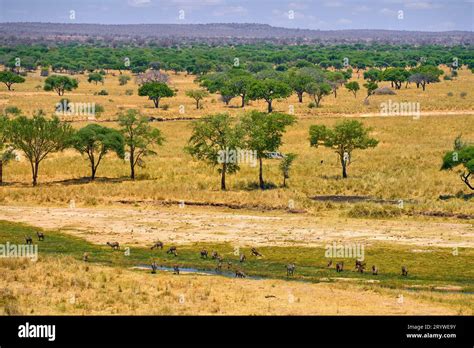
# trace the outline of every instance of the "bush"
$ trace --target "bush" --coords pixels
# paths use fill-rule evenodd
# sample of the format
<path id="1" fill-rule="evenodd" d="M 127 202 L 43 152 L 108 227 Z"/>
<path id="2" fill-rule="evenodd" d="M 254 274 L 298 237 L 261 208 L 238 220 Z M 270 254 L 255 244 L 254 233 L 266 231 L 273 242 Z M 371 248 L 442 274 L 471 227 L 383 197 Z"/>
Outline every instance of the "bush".
<path id="1" fill-rule="evenodd" d="M 169 105 L 167 104 L 165 104 L 161 106 L 161 109 L 166 111 L 167 110 L 169 109 Z"/>
<path id="2" fill-rule="evenodd" d="M 21 114 L 22 113 L 21 109 L 15 106 L 9 106 L 4 109 L 4 114 L 8 116 L 9 115 L 17 116 Z"/>
<path id="3" fill-rule="evenodd" d="M 95 116 L 99 117 L 105 110 L 105 109 L 102 105 L 98 104 L 95 104 Z"/>
<path id="4" fill-rule="evenodd" d="M 388 87 L 382 87 L 374 90 L 373 94 L 378 95 L 395 95 L 396 93 Z"/>
<path id="5" fill-rule="evenodd" d="M 447 96 L 452 97 L 454 95 L 453 92 L 449 92 L 448 91 Z"/>
<path id="6" fill-rule="evenodd" d="M 309 107 L 311 109 L 316 107 L 316 104 L 314 102 L 310 102 L 308 105 L 308 109 Z"/>
<path id="7" fill-rule="evenodd" d="M 467 96 L 467 92 L 461 92 L 460 95 L 461 98 L 465 98 Z"/>
<path id="8" fill-rule="evenodd" d="M 128 89 L 125 91 L 125 95 L 129 96 L 133 95 L 133 90 L 132 89 Z"/>
<path id="9" fill-rule="evenodd" d="M 453 80 L 452 79 L 452 77 L 451 77 L 447 75 L 446 75 L 442 78 L 447 81 Z"/>
<path id="10" fill-rule="evenodd" d="M 108 95 L 108 92 L 106 90 L 102 90 L 96 93 L 94 94 L 98 95 L 102 95 L 103 96 Z"/>

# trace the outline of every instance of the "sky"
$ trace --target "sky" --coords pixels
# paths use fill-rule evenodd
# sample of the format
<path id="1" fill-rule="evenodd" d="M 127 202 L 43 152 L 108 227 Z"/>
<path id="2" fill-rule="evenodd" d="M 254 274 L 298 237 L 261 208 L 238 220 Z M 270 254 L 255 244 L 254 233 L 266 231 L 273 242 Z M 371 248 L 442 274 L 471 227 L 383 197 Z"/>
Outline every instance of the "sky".
<path id="1" fill-rule="evenodd" d="M 0 0 L 0 22 L 47 22 L 113 24 L 195 23 L 258 23 L 281 27 L 324 30 L 361 29 L 414 30 L 429 31 L 464 30 L 473 31 L 474 15 L 474 0 L 291 0 L 287 1 L 281 0 Z"/>

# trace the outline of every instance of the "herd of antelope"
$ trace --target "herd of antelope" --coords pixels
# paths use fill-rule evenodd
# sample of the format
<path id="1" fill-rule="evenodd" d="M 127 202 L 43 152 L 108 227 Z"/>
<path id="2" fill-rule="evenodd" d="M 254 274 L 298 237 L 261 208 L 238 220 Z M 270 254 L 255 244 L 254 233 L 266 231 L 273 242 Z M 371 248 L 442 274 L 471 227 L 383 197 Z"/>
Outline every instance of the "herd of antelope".
<path id="1" fill-rule="evenodd" d="M 210 254 L 210 258 L 217 261 L 217 264 L 215 269 L 216 273 L 220 273 L 224 264 L 224 259 L 217 251 L 213 251 L 209 254 L 207 249 L 202 249 L 199 256 L 203 259 L 208 259 Z M 366 263 L 360 260 L 355 260 L 355 272 L 364 273 L 366 267 Z M 286 265 L 287 276 L 293 276 L 296 269 L 296 265 L 292 263 Z M 335 269 L 337 273 L 344 271 L 344 261 L 336 262 Z M 152 245 L 150 249 L 159 249 L 163 250 L 164 245 L 162 241 L 157 241 Z M 255 257 L 264 257 L 256 248 L 252 247 L 250 251 L 251 255 Z M 245 278 L 246 274 L 240 269 L 236 267 L 235 272 L 235 276 L 239 278 Z M 176 246 L 172 246 L 167 250 L 167 254 L 172 254 L 177 257 L 178 255 Z M 107 244 L 115 250 L 119 248 L 119 242 L 107 242 Z M 401 276 L 408 276 L 408 270 L 406 266 L 401 266 Z M 241 253 L 239 256 L 239 260 L 240 264 L 243 264 L 247 258 L 245 254 Z M 379 271 L 376 265 L 371 266 L 372 275 L 378 275 Z M 151 265 L 152 273 L 156 273 L 158 267 L 155 262 Z M 179 265 L 173 266 L 174 274 L 179 274 Z M 227 269 L 232 269 L 232 261 L 226 261 Z M 327 268 L 331 268 L 333 264 L 332 258 L 327 264 Z"/>
<path id="2" fill-rule="evenodd" d="M 217 264 L 215 269 L 216 273 L 220 273 L 224 264 L 224 258 L 216 251 L 212 251 L 210 254 L 210 258 L 217 261 Z M 364 273 L 366 267 L 366 263 L 360 260 L 355 260 L 355 272 Z M 287 276 L 293 276 L 296 269 L 296 265 L 292 263 L 286 265 Z M 336 262 L 335 269 L 338 274 L 339 273 L 344 271 L 344 261 Z M 164 246 L 164 242 L 158 241 L 151 246 L 150 250 L 158 249 L 163 250 Z M 259 258 L 264 257 L 256 248 L 252 247 L 250 251 L 251 256 Z M 115 241 L 113 242 L 108 242 L 105 244 L 109 246 L 114 250 L 120 250 L 120 243 Z M 167 254 L 171 254 L 178 257 L 177 246 L 170 246 L 166 252 Z M 235 267 L 235 276 L 239 278 L 245 278 L 246 274 L 239 268 Z M 203 259 L 208 259 L 210 253 L 205 249 L 200 250 L 200 257 Z M 44 232 L 36 231 L 38 241 L 44 241 L 45 237 Z M 245 254 L 241 253 L 239 256 L 239 263 L 242 264 L 248 259 Z M 401 266 L 401 276 L 408 276 L 408 268 L 405 266 Z M 379 270 L 375 264 L 371 266 L 372 275 L 378 275 Z M 25 238 L 26 244 L 33 244 L 33 237 L 26 235 Z M 154 261 L 151 265 L 152 273 L 156 273 L 158 267 Z M 180 270 L 178 265 L 173 265 L 174 273 L 175 274 L 179 275 Z M 85 252 L 83 255 L 83 261 L 87 262 L 89 259 L 89 253 Z M 227 269 L 232 269 L 232 261 L 226 261 Z M 332 259 L 327 263 L 327 268 L 332 268 L 333 263 Z"/>

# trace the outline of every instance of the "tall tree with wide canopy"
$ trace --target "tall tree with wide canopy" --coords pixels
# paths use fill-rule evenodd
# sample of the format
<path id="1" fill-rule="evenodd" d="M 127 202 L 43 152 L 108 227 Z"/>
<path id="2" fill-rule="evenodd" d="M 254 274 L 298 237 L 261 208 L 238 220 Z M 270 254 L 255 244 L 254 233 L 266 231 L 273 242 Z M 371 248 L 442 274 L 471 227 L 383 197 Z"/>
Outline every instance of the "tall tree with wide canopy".
<path id="1" fill-rule="evenodd" d="M 124 139 L 121 133 L 114 129 L 95 124 L 89 124 L 76 132 L 72 138 L 72 147 L 82 154 L 86 154 L 90 163 L 91 171 L 91 180 L 95 180 L 97 169 L 106 154 L 112 151 L 116 153 L 119 158 L 124 158 Z"/>
<path id="2" fill-rule="evenodd" d="M 153 101 L 155 108 L 159 108 L 159 103 L 162 98 L 169 97 L 174 97 L 175 93 L 166 83 L 160 82 L 148 82 L 139 87 L 138 94 L 140 96 L 148 96 L 148 99 Z"/>
<path id="3" fill-rule="evenodd" d="M 453 151 L 450 151 L 445 154 L 443 158 L 443 163 L 440 170 L 451 170 L 459 166 L 464 167 L 460 175 L 461 180 L 472 190 L 474 190 L 474 185 L 470 181 L 470 177 L 474 172 L 474 145 L 470 145 L 462 142 L 461 137 L 456 138 Z"/>
<path id="4" fill-rule="evenodd" d="M 159 129 L 151 127 L 148 119 L 146 116 L 142 115 L 136 110 L 127 110 L 126 114 L 120 114 L 118 118 L 119 124 L 122 128 L 120 130 L 124 137 L 125 143 L 129 153 L 130 172 L 130 176 L 133 181 L 135 178 L 135 166 L 144 167 L 144 157 L 158 154 L 152 149 L 153 146 L 162 145 L 164 141 L 164 137 Z"/>
<path id="5" fill-rule="evenodd" d="M 219 167 L 218 171 L 221 176 L 221 190 L 226 190 L 226 174 L 231 174 L 236 172 L 240 169 L 239 164 L 235 161 L 222 160 L 222 154 L 228 150 L 236 150 L 241 148 L 241 140 L 243 135 L 241 126 L 235 125 L 233 118 L 225 113 L 211 115 L 203 119 L 194 122 L 192 134 L 184 150 L 196 159 L 203 161 L 213 167 Z"/>
<path id="6" fill-rule="evenodd" d="M 44 91 L 55 91 L 60 96 L 64 95 L 64 91 L 71 91 L 78 87 L 78 82 L 76 79 L 70 78 L 66 76 L 60 75 L 52 75 L 45 79 Z"/>
<path id="7" fill-rule="evenodd" d="M 241 121 L 245 136 L 244 138 L 245 148 L 252 151 L 256 151 L 257 158 L 259 162 L 259 186 L 261 189 L 265 189 L 265 183 L 263 177 L 263 159 L 268 158 L 269 153 L 277 151 L 282 144 L 282 137 L 288 126 L 293 125 L 296 121 L 295 117 L 291 115 L 279 113 L 274 113 L 268 114 L 256 111 L 251 111 L 243 116 Z"/>
<path id="8" fill-rule="evenodd" d="M 19 116 L 10 121 L 9 135 L 8 136 L 13 147 L 23 152 L 30 163 L 32 172 L 32 180 L 33 186 L 37 186 L 37 181 L 40 163 L 51 153 L 62 151 L 70 145 L 71 138 L 74 132 L 70 124 L 62 122 L 56 117 L 50 119 L 46 118 L 42 112 L 37 112 L 33 117 Z"/>
<path id="9" fill-rule="evenodd" d="M 334 149 L 338 155 L 342 168 L 342 174 L 343 178 L 347 178 L 347 166 L 350 162 L 351 156 L 354 149 L 365 149 L 377 146 L 378 140 L 370 137 L 369 134 L 371 130 L 370 128 L 365 128 L 361 122 L 356 120 L 344 120 L 344 121 L 337 123 L 333 129 L 327 127 L 323 125 L 314 125 L 309 128 L 310 144 L 313 147 L 323 146 Z"/>
<path id="10" fill-rule="evenodd" d="M 291 95 L 291 90 L 290 86 L 286 83 L 282 81 L 275 79 L 271 78 L 267 78 L 262 80 L 255 80 L 253 84 L 251 85 L 249 93 L 249 98 L 252 100 L 264 99 L 267 104 L 267 110 L 270 114 L 273 110 L 272 104 L 274 99 L 285 98 Z"/>
<path id="11" fill-rule="evenodd" d="M 10 92 L 13 84 L 18 83 L 24 83 L 25 79 L 21 76 L 17 74 L 10 71 L 1 71 L 0 74 L 0 82 L 4 83 L 7 87 Z"/>

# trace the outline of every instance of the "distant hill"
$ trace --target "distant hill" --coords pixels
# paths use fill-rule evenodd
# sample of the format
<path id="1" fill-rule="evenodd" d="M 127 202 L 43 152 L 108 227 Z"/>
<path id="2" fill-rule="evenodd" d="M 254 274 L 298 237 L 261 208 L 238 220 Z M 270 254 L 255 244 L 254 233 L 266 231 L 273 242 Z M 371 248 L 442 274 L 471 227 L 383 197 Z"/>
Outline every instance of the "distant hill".
<path id="1" fill-rule="evenodd" d="M 218 24 L 148 24 L 126 25 L 76 24 L 53 23 L 0 23 L 0 43 L 24 43 L 81 41 L 86 42 L 103 41 L 109 44 L 124 42 L 131 42 L 137 44 L 155 43 L 162 45 L 167 45 L 202 42 L 212 44 L 232 44 L 262 42 L 285 44 L 344 43 L 368 43 L 372 42 L 398 44 L 439 44 L 443 45 L 474 44 L 474 33 L 466 31 L 455 31 L 433 32 L 377 30 L 333 30 L 329 31 L 275 27 L 264 24 L 240 24 L 236 23 Z"/>

